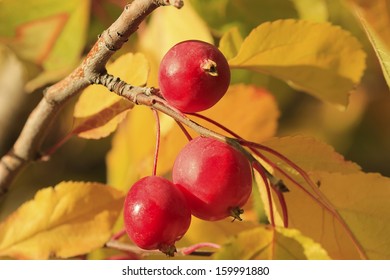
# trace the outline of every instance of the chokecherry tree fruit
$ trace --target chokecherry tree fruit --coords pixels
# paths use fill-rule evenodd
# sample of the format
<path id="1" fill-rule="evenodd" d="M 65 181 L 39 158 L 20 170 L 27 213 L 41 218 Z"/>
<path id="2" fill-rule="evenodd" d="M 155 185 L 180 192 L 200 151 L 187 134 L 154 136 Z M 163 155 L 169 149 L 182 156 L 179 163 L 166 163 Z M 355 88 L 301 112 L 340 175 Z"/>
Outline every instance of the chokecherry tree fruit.
<path id="1" fill-rule="evenodd" d="M 210 138 L 199 137 L 190 141 L 180 152 L 175 161 L 172 172 L 173 182 L 182 190 L 188 201 L 193 215 L 201 219 L 212 221 L 222 219 L 231 216 L 241 220 L 239 216 L 242 212 L 241 207 L 247 202 L 252 190 L 252 170 L 249 161 L 242 152 L 223 142 Z"/>
<path id="2" fill-rule="evenodd" d="M 225 94 L 229 86 L 230 80 L 230 69 L 227 60 L 217 47 L 206 42 L 194 40 L 179 42 L 169 50 L 162 59 L 159 70 L 159 85 L 162 96 L 166 99 L 169 104 L 183 112 L 188 113 L 192 113 L 202 111 L 211 107 L 219 101 Z"/>
<path id="3" fill-rule="evenodd" d="M 156 176 L 149 176 L 141 179 L 134 184 L 129 191 L 125 199 L 124 206 L 124 218 L 125 230 L 132 241 L 138 246 L 143 249 L 150 250 L 157 249 L 172 257 L 176 251 L 174 243 L 184 235 L 188 229 L 191 221 L 191 212 L 188 204 L 184 196 L 178 188 L 170 181 L 162 177 Z"/>

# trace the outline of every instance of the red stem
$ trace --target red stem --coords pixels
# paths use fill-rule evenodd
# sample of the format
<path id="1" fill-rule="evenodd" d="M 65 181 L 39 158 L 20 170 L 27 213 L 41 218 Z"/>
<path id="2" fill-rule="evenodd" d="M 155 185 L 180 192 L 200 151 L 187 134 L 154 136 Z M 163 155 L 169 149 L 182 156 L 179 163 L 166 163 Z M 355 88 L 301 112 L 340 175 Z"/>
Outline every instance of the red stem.
<path id="1" fill-rule="evenodd" d="M 156 110 L 152 109 L 153 112 L 155 117 L 156 123 L 156 140 L 155 151 L 153 167 L 152 175 L 155 176 L 156 176 L 157 172 L 158 156 L 159 155 L 161 132 L 160 125 L 160 121 L 158 112 Z"/>
<path id="2" fill-rule="evenodd" d="M 190 113 L 188 114 L 197 117 L 206 121 L 218 127 L 228 133 L 234 137 L 240 139 L 244 139 L 237 134 L 228 128 L 214 120 L 203 115 L 196 113 Z"/>
<path id="3" fill-rule="evenodd" d="M 117 240 L 119 239 L 126 234 L 126 230 L 124 229 L 123 229 L 118 232 L 114 234 L 113 235 L 111 238 L 111 240 Z"/>
<path id="4" fill-rule="evenodd" d="M 253 164 L 253 168 L 256 169 L 261 176 L 264 182 L 267 193 L 268 200 L 269 206 L 270 218 L 270 222 L 273 227 L 275 227 L 275 223 L 274 216 L 272 198 L 270 188 L 268 180 L 265 175 L 263 170 L 257 161 L 256 160 Z"/>
<path id="5" fill-rule="evenodd" d="M 178 125 L 188 140 L 189 141 L 193 140 L 192 139 L 191 135 L 189 133 L 183 125 L 183 124 L 176 120 L 175 120 Z"/>
<path id="6" fill-rule="evenodd" d="M 220 245 L 214 243 L 204 242 L 205 243 L 201 243 L 195 244 L 189 247 L 183 248 L 179 251 L 184 255 L 189 255 L 193 254 L 198 250 L 205 247 L 219 249 L 220 247 Z"/>
<path id="7" fill-rule="evenodd" d="M 283 193 L 277 190 L 275 190 L 276 193 L 278 197 L 279 201 L 281 205 L 283 217 L 283 224 L 285 228 L 288 228 L 288 216 L 287 205 L 285 200 L 284 195 Z"/>

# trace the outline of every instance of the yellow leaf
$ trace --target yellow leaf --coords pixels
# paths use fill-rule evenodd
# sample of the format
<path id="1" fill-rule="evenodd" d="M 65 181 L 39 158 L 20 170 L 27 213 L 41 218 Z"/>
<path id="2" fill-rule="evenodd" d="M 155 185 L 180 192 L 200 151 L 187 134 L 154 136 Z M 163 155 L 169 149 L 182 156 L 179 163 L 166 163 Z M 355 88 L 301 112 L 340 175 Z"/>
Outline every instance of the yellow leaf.
<path id="1" fill-rule="evenodd" d="M 122 207 L 124 194 L 112 188 L 97 183 L 63 182 L 54 187 L 50 187 L 38 191 L 33 200 L 26 202 L 21 206 L 3 222 L 0 225 L 0 256 L 9 256 L 22 259 L 46 259 L 51 257 L 66 258 L 87 253 L 93 249 L 101 247 L 111 237 L 111 229 Z"/>
<path id="2" fill-rule="evenodd" d="M 285 182 L 290 191 L 284 195 L 287 206 L 289 227 L 297 229 L 305 235 L 320 243 L 333 259 L 389 259 L 389 229 L 390 212 L 387 202 L 390 198 L 389 179 L 376 174 L 364 174 L 356 164 L 346 161 L 329 147 L 317 141 L 302 137 L 289 138 L 274 140 L 263 143 L 284 155 L 290 160 L 299 166 L 311 179 L 313 183 L 309 184 L 298 174 L 296 169 L 289 166 L 283 161 L 265 153 L 274 164 L 274 174 Z M 274 205 L 276 225 L 283 226 L 283 216 L 280 204 L 276 195 L 272 192 L 272 201 Z M 264 184 L 261 179 L 258 181 L 262 198 L 269 216 L 269 206 Z M 276 167 L 282 168 L 284 172 L 280 172 Z"/>
<path id="3" fill-rule="evenodd" d="M 252 31 L 244 41 L 237 56 L 228 61 L 231 67 L 251 70 L 274 76 L 285 81 L 294 87 L 307 92 L 322 100 L 345 106 L 348 101 L 348 94 L 360 80 L 365 66 L 365 54 L 362 50 L 359 42 L 347 32 L 338 27 L 325 23 L 316 23 L 300 20 L 279 20 L 262 24 Z"/>
<path id="4" fill-rule="evenodd" d="M 169 49 L 174 45 L 182 41 L 196 39 L 212 43 L 213 40 L 207 26 L 203 21 L 196 13 L 188 1 L 187 1 L 182 9 L 159 9 L 153 12 L 149 23 L 145 29 L 140 35 L 140 48 L 148 57 L 151 60 L 152 68 L 148 83 L 152 86 L 158 86 L 157 79 L 157 72 L 158 66 L 162 58 Z"/>
<path id="5" fill-rule="evenodd" d="M 390 259 L 390 209 L 389 205 L 390 195 L 390 179 L 377 174 L 360 172 L 353 174 L 338 174 L 323 172 L 319 172 L 315 174 L 321 182 L 321 190 L 327 198 L 333 205 L 344 221 L 351 235 L 355 240 L 354 245 L 360 247 L 361 253 L 370 259 Z M 331 248 L 336 252 L 342 250 L 343 244 L 341 241 L 336 248 Z"/>
<path id="6" fill-rule="evenodd" d="M 75 107 L 74 114 L 74 125 L 72 134 L 76 134 L 80 137 L 90 139 L 97 139 L 107 136 L 117 128 L 118 123 L 122 121 L 125 116 L 124 112 L 131 108 L 135 105 L 127 100 L 112 93 L 106 88 L 99 85 L 92 85 L 85 89 L 82 93 Z M 146 82 L 149 70 L 148 63 L 145 57 L 141 53 L 133 54 L 129 53 L 120 57 L 114 62 L 107 66 L 108 72 L 115 76 L 119 77 L 129 84 L 137 86 L 144 85 Z"/>
<path id="7" fill-rule="evenodd" d="M 309 238 L 304 236 L 298 231 L 294 229 L 274 228 L 267 226 L 259 226 L 253 229 L 241 232 L 222 247 L 214 256 L 215 259 L 232 259 L 251 260 L 255 259 L 262 260 L 270 260 L 274 259 L 279 260 L 289 260 L 287 259 L 304 260 L 308 259 L 311 260 L 325 260 L 330 258 L 324 249 L 320 245 Z"/>
<path id="8" fill-rule="evenodd" d="M 291 160 L 305 170 L 319 170 L 331 172 L 337 172 L 346 174 L 358 172 L 361 168 L 355 163 L 350 161 L 346 161 L 344 157 L 336 152 L 335 152 L 334 148 L 320 141 L 308 136 L 290 136 L 288 137 L 276 138 L 270 139 L 262 143 L 265 146 L 272 148 Z M 284 163 L 278 161 L 278 165 L 286 169 L 292 170 Z"/>
<path id="9" fill-rule="evenodd" d="M 117 130 L 112 141 L 112 148 L 107 155 L 107 180 L 108 184 L 122 190 L 127 190 L 137 180 L 143 176 L 152 174 L 153 158 L 154 149 L 156 138 L 155 121 L 151 109 L 143 106 L 136 106 L 128 115 L 126 119 Z"/>
<path id="10" fill-rule="evenodd" d="M 375 0 L 365 1 L 347 0 L 354 9 L 358 18 L 363 26 L 366 33 L 377 55 L 382 68 L 383 73 L 389 87 L 390 87 L 390 29 L 388 28 L 390 24 L 390 0 Z"/>
<path id="11" fill-rule="evenodd" d="M 210 222 L 199 219 L 195 217 L 192 217 L 191 223 L 190 227 L 187 232 L 183 237 L 178 243 L 178 247 L 188 246 L 203 242 L 209 242 L 221 245 L 228 241 L 231 237 L 238 234 L 243 231 L 251 229 L 256 225 L 250 222 L 241 221 L 234 221 L 233 223 L 231 218 L 227 218 L 223 220 Z"/>

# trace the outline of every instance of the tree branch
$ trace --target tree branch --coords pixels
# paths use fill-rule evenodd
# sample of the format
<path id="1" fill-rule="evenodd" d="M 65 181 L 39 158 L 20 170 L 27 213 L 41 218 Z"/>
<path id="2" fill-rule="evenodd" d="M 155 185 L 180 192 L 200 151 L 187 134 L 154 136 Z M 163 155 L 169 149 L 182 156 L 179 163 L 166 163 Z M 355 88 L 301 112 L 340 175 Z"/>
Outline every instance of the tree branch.
<path id="1" fill-rule="evenodd" d="M 140 23 L 154 10 L 159 6 L 170 5 L 179 8 L 183 5 L 183 0 L 136 0 L 125 7 L 122 13 L 114 23 L 106 30 L 101 35 L 81 64 L 70 74 L 62 80 L 46 89 L 44 96 L 40 102 L 30 115 L 25 124 L 19 137 L 10 151 L 0 159 L 0 197 L 6 192 L 14 179 L 27 164 L 39 158 L 40 158 L 40 148 L 48 132 L 52 126 L 55 118 L 67 101 L 89 85 L 95 82 L 97 78 L 106 73 L 105 65 L 113 54 L 128 40 L 129 36 L 137 30 Z"/>

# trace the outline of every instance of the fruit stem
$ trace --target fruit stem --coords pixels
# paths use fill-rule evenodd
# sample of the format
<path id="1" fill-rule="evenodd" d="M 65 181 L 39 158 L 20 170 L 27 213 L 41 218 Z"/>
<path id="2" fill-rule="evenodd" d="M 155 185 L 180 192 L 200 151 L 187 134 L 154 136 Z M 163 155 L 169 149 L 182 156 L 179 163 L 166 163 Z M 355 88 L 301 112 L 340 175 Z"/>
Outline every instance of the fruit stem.
<path id="1" fill-rule="evenodd" d="M 285 228 L 288 228 L 288 216 L 287 205 L 285 200 L 284 195 L 283 193 L 277 190 L 275 190 L 278 197 L 279 201 L 281 205 L 283 217 L 283 224 Z"/>
<path id="2" fill-rule="evenodd" d="M 160 121 L 158 113 L 155 109 L 152 109 L 153 113 L 155 117 L 156 123 L 156 140 L 155 151 L 153 167 L 152 175 L 155 176 L 156 176 L 157 172 L 158 154 L 159 155 L 161 132 L 160 125 Z"/>
<path id="3" fill-rule="evenodd" d="M 183 124 L 176 120 L 175 120 L 177 124 L 180 128 L 181 130 L 184 134 L 188 140 L 189 141 L 193 140 L 192 139 L 191 135 L 189 133 L 183 125 Z"/>
<path id="4" fill-rule="evenodd" d="M 74 133 L 68 133 L 68 134 L 53 146 L 50 148 L 45 152 L 43 154 L 41 158 L 41 160 L 46 161 L 48 161 L 53 154 L 69 140 L 72 138 L 73 134 Z"/>
<path id="5" fill-rule="evenodd" d="M 126 234 L 126 230 L 124 229 L 123 229 L 118 232 L 114 234 L 113 235 L 111 238 L 111 240 L 117 240 L 119 239 Z"/>
<path id="6" fill-rule="evenodd" d="M 266 193 L 267 191 L 267 196 L 269 207 L 269 215 L 270 223 L 274 228 L 275 226 L 274 213 L 273 209 L 273 205 L 270 187 L 268 180 L 266 177 L 266 175 L 264 172 L 264 170 L 258 161 L 252 163 L 253 167 L 260 175 L 265 185 Z"/>

